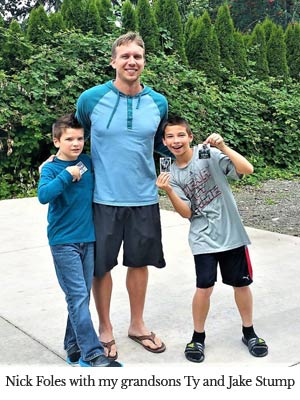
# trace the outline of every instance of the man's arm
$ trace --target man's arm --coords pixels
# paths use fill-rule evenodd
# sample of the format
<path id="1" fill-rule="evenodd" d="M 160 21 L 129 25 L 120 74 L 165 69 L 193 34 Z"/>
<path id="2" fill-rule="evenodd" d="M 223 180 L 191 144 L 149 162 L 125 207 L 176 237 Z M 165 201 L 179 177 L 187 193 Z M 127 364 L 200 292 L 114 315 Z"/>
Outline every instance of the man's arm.
<path id="1" fill-rule="evenodd" d="M 158 130 L 155 136 L 154 147 L 154 151 L 160 155 L 165 157 L 169 157 L 174 160 L 175 158 L 174 156 L 163 143 L 162 140 L 162 134 L 160 130 Z"/>
<path id="2" fill-rule="evenodd" d="M 86 141 L 90 136 L 90 132 L 91 124 L 89 115 L 88 110 L 88 105 L 89 105 L 88 101 L 88 97 L 85 91 L 79 97 L 77 101 L 76 107 L 76 111 L 75 116 L 82 126 L 83 126 L 84 130 L 84 137 Z"/>
<path id="3" fill-rule="evenodd" d="M 54 159 L 56 155 L 53 154 L 49 156 L 48 159 L 43 162 L 38 168 L 39 174 L 41 174 L 43 166 L 48 162 L 53 162 Z"/>

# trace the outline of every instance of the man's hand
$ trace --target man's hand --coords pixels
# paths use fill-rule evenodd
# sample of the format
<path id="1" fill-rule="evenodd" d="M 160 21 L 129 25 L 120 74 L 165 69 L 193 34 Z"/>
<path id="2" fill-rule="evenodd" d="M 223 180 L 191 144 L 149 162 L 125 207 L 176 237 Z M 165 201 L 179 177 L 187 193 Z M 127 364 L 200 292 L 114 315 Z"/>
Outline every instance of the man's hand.
<path id="1" fill-rule="evenodd" d="M 49 162 L 53 162 L 53 161 L 55 157 L 55 155 L 52 155 L 40 165 L 38 169 L 39 173 L 41 173 L 42 169 L 45 164 Z"/>

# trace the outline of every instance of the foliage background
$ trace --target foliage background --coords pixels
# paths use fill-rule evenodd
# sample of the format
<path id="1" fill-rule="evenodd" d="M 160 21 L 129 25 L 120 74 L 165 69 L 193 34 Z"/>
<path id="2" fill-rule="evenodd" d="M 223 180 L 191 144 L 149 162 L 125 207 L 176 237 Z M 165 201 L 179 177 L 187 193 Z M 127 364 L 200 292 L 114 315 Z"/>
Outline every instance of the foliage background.
<path id="1" fill-rule="evenodd" d="M 122 25 L 115 23 L 122 18 L 122 4 L 118 3 L 104 15 L 102 10 L 101 34 L 93 31 L 93 24 L 85 32 L 70 25 L 66 28 L 66 22 L 56 10 L 60 10 L 61 2 L 46 2 L 49 7 L 35 7 L 30 14 L 30 18 L 17 23 L 16 19 L 0 21 L 0 45 L 2 43 L 0 54 L 0 199 L 23 196 L 35 195 L 38 178 L 38 166 L 54 151 L 51 141 L 51 125 L 58 116 L 75 109 L 76 101 L 81 92 L 87 88 L 113 78 L 114 73 L 109 64 L 111 43 L 122 31 Z M 248 57 L 247 68 L 243 74 L 238 71 L 235 63 L 232 68 L 220 60 L 217 78 L 213 79 L 205 71 L 191 65 L 182 53 L 182 42 L 177 45 L 181 47 L 177 51 L 170 26 L 163 26 L 163 20 L 158 28 L 161 41 L 155 49 L 147 53 L 147 65 L 142 79 L 145 84 L 166 95 L 169 101 L 171 114 L 180 114 L 190 121 L 197 143 L 214 131 L 221 133 L 229 144 L 254 162 L 256 173 L 248 179 L 255 180 L 271 177 L 298 176 L 300 169 L 299 129 L 300 125 L 300 90 L 299 67 L 294 77 L 286 75 L 273 76 L 268 73 L 263 79 L 255 71 L 255 63 Z M 220 4 L 201 1 L 194 10 L 202 9 L 199 19 L 209 10 L 212 20 L 217 21 Z M 185 4 L 186 14 L 181 13 L 182 21 L 187 21 L 194 2 L 190 1 Z M 252 43 L 250 32 L 243 34 L 243 43 Z M 143 3 L 139 0 L 130 5 L 134 11 Z M 184 39 L 187 43 L 186 25 L 182 23 Z M 159 0 L 149 9 L 155 14 L 155 5 L 164 3 Z M 72 0 L 64 0 L 65 4 L 72 5 Z M 289 53 L 293 60 L 300 56 Z M 103 6 L 105 0 L 100 1 L 99 5 Z M 176 2 L 183 7 L 185 2 Z M 109 24 L 104 29 L 103 21 Z M 214 29 L 214 22 L 208 29 Z"/>

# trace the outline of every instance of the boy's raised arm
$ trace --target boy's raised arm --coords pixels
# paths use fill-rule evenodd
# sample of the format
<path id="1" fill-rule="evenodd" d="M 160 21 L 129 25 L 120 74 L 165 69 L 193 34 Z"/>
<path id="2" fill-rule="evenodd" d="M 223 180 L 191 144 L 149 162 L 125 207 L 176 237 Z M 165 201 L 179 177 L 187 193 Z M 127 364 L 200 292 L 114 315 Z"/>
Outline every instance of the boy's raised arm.
<path id="1" fill-rule="evenodd" d="M 219 134 L 215 133 L 213 133 L 206 139 L 204 143 L 208 144 L 208 143 L 215 147 L 217 147 L 220 151 L 226 155 L 227 155 L 234 165 L 236 170 L 239 174 L 252 174 L 254 170 L 253 165 L 243 156 L 225 144 L 223 137 Z"/>

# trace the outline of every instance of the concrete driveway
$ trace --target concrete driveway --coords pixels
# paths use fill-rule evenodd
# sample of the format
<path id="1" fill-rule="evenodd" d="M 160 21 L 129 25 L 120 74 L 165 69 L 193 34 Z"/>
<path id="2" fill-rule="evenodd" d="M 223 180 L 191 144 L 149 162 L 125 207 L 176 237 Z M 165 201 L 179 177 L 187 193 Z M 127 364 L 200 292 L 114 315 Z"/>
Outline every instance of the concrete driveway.
<path id="1" fill-rule="evenodd" d="M 189 223 L 173 212 L 161 210 L 164 249 L 167 267 L 161 271 L 150 266 L 150 275 L 145 313 L 145 320 L 149 329 L 157 333 L 167 345 L 167 350 L 160 354 L 152 354 L 128 338 L 129 308 L 125 282 L 126 267 L 118 266 L 113 270 L 114 284 L 111 315 L 120 359 L 126 367 L 134 368 L 137 374 L 152 368 L 164 368 L 168 370 L 179 367 L 199 373 L 211 368 L 221 371 L 246 369 L 252 371 L 282 369 L 289 375 L 299 374 L 300 358 L 299 336 L 300 326 L 300 238 L 247 228 L 252 243 L 250 251 L 254 272 L 254 281 L 252 288 L 254 299 L 254 322 L 257 333 L 265 338 L 269 346 L 269 355 L 261 359 L 252 357 L 241 340 L 241 323 L 233 298 L 232 289 L 218 282 L 215 287 L 206 329 L 206 358 L 203 364 L 192 365 L 186 360 L 183 353 L 185 345 L 190 339 L 193 330 L 191 312 L 191 302 L 195 285 L 193 260 L 187 241 Z M 66 365 L 62 342 L 67 314 L 64 296 L 56 280 L 46 236 L 46 222 L 47 206 L 40 205 L 36 197 L 0 201 L 0 270 L 1 282 L 0 305 L 0 370 L 18 367 L 36 368 L 45 367 L 51 368 L 64 367 L 75 370 Z M 91 309 L 94 322 L 97 329 L 96 312 L 92 301 Z"/>

